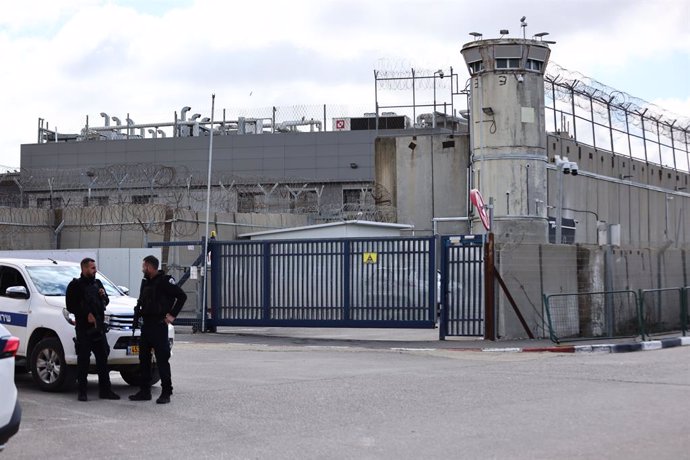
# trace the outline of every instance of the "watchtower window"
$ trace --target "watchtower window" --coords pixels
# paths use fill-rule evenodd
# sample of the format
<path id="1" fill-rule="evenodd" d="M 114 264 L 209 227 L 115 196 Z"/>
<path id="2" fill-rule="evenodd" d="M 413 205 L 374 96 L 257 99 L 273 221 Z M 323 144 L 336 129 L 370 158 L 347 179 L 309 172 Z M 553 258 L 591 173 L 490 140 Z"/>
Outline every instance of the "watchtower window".
<path id="1" fill-rule="evenodd" d="M 468 64 L 468 69 L 469 67 L 470 74 L 475 74 L 484 70 L 483 61 L 477 61 Z"/>
<path id="2" fill-rule="evenodd" d="M 496 58 L 496 69 L 514 69 L 520 67 L 520 58 Z"/>
<path id="3" fill-rule="evenodd" d="M 536 60 L 532 59 L 527 59 L 526 62 L 526 67 L 524 67 L 528 70 L 541 71 L 543 67 L 543 62 L 541 61 Z"/>

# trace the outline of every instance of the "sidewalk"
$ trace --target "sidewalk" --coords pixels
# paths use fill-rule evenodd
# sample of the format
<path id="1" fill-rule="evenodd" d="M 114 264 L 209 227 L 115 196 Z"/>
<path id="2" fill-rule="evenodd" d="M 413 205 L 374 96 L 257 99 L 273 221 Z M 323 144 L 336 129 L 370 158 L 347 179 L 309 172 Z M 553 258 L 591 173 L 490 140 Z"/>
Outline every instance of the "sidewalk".
<path id="1" fill-rule="evenodd" d="M 384 329 L 306 328 L 240 327 L 222 327 L 214 334 L 191 333 L 191 327 L 177 326 L 177 340 L 204 343 L 235 343 L 277 345 L 301 345 L 310 346 L 413 350 L 417 349 L 434 350 L 439 349 L 461 351 L 500 352 L 542 352 L 565 353 L 618 353 L 655 350 L 690 345 L 690 337 L 682 337 L 679 333 L 667 335 L 644 341 L 635 338 L 565 341 L 557 345 L 547 339 L 510 339 L 490 341 L 475 337 L 449 337 L 444 341 L 438 340 L 438 329 Z"/>

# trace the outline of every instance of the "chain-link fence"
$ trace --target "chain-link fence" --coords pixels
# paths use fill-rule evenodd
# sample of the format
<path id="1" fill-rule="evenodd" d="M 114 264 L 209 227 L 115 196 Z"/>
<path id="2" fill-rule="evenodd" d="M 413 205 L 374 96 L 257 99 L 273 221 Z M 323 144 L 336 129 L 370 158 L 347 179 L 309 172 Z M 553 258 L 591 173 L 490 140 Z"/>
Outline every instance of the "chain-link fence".
<path id="1" fill-rule="evenodd" d="M 682 331 L 684 336 L 687 329 L 688 322 L 687 301 L 689 287 L 680 287 L 678 288 L 646 289 L 639 291 L 640 307 L 640 312 L 642 323 L 642 336 L 660 334 L 676 331 Z"/>
<path id="2" fill-rule="evenodd" d="M 544 295 L 544 303 L 547 315 L 550 339 L 557 343 L 564 339 L 627 337 L 639 335 L 642 327 L 638 307 L 638 294 L 632 290 L 618 291 L 571 293 Z"/>

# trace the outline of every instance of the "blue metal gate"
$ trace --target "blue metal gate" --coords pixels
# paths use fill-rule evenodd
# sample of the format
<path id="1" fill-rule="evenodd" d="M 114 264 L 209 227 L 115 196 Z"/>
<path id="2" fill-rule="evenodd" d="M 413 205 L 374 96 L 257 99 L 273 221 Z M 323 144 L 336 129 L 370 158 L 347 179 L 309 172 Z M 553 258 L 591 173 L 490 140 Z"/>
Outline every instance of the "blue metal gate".
<path id="1" fill-rule="evenodd" d="M 434 328 L 436 323 L 435 238 L 366 238 L 315 240 L 249 241 L 211 241 L 209 245 L 211 253 L 211 288 L 212 324 L 216 326 L 252 325 L 306 327 L 367 327 Z"/>
<path id="2" fill-rule="evenodd" d="M 484 336 L 485 332 L 484 265 L 484 235 L 464 235 L 462 236 L 445 236 L 441 238 L 442 255 L 441 266 L 441 304 L 442 302 L 439 339 L 443 340 L 447 336 Z"/>

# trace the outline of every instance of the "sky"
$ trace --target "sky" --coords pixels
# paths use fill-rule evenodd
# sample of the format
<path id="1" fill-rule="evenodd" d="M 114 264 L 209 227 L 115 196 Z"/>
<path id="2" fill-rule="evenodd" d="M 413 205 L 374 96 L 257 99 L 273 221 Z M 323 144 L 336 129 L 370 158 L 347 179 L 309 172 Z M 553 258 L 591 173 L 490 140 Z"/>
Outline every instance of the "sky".
<path id="1" fill-rule="evenodd" d="M 211 116 L 211 94 L 215 94 L 215 120 L 219 119 L 223 109 L 307 106 L 349 107 L 355 112 L 374 112 L 374 70 L 394 71 L 413 67 L 421 72 L 453 68 L 462 82 L 469 78 L 459 50 L 474 31 L 483 33 L 485 38 L 498 38 L 500 29 L 510 29 L 510 36 L 521 37 L 520 17 L 527 16 L 527 36 L 547 30 L 552 43 L 551 60 L 568 70 L 577 71 L 608 86 L 661 106 L 684 120 L 690 118 L 690 2 L 686 0 L 494 0 L 487 2 L 460 0 L 308 0 L 244 2 L 213 0 L 25 0 L 3 9 L 0 19 L 0 104 L 0 166 L 20 167 L 20 144 L 36 143 L 39 116 L 62 133 L 77 133 L 84 127 L 87 115 L 91 126 L 102 125 L 101 111 L 125 120 L 127 112 L 136 123 L 174 121 L 174 112 L 191 105 L 193 113 Z M 378 92 L 380 106 L 400 99 L 393 85 Z M 439 82 L 438 101 L 445 100 L 448 79 Z"/>

